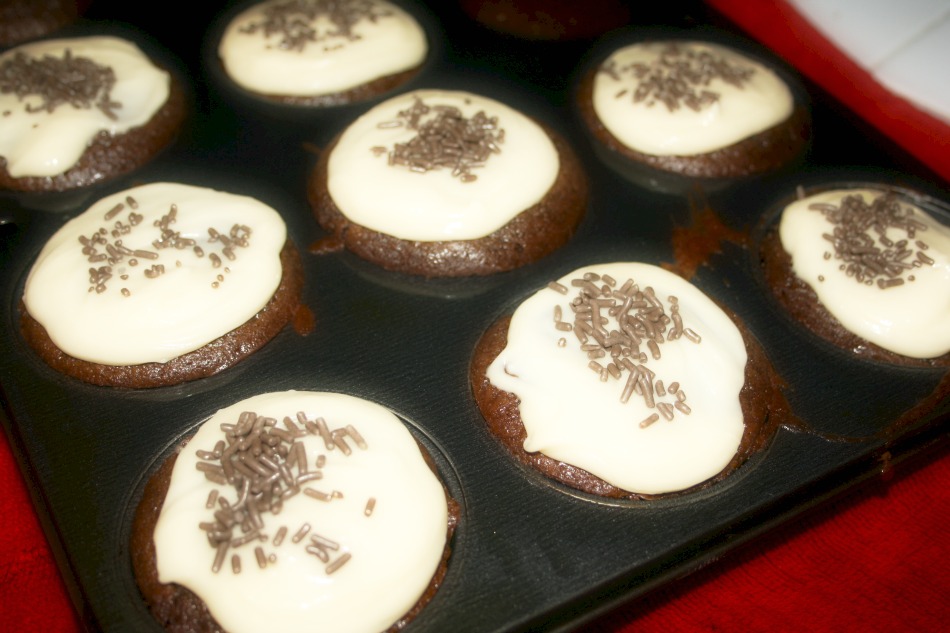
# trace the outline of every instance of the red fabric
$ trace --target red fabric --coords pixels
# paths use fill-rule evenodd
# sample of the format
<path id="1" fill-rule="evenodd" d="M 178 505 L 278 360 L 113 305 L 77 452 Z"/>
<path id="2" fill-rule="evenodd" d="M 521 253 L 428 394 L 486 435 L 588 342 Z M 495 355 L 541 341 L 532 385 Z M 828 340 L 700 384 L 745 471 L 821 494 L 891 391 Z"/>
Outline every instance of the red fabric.
<path id="1" fill-rule="evenodd" d="M 768 534 L 704 569 L 618 609 L 592 623 L 586 630 L 603 633 L 721 631 L 933 631 L 942 630 L 950 617 L 950 455 L 945 454 L 915 471 L 899 466 L 894 481 L 873 480 L 848 497 L 828 505 Z M 879 86 L 869 75 L 834 49 L 790 7 L 781 1 L 735 0 L 707 0 L 715 6 L 945 178 L 950 182 L 950 128 Z M 0 533 L 0 631 L 79 631 L 77 620 L 5 438 L 0 439 L 0 512 L 5 524 Z"/>

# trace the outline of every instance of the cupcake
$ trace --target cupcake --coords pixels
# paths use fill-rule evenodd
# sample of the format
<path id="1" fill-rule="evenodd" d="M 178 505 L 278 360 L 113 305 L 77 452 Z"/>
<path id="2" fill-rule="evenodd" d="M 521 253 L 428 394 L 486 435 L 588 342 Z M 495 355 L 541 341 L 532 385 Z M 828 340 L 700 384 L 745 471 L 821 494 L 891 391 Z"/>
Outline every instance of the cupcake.
<path id="1" fill-rule="evenodd" d="M 580 116 L 598 146 L 621 163 L 689 178 L 728 179 L 770 172 L 792 163 L 804 150 L 811 132 L 807 108 L 798 101 L 785 79 L 766 65 L 730 48 L 710 42 L 680 40 L 642 41 L 618 48 L 584 75 L 579 86 L 578 104 Z"/>
<path id="2" fill-rule="evenodd" d="M 725 478 L 765 445 L 788 410 L 777 377 L 763 351 L 741 323 L 683 278 L 658 267 L 639 263 L 610 263 L 583 267 L 546 286 L 518 306 L 514 313 L 495 322 L 478 341 L 470 370 L 474 397 L 490 431 L 517 461 L 566 486 L 599 497 L 628 499 L 651 498 L 701 489 Z"/>
<path id="3" fill-rule="evenodd" d="M 150 477 L 133 519 L 131 548 L 135 578 L 152 615 L 168 630 L 280 631 L 400 631 L 433 598 L 446 572 L 452 534 L 458 519 L 458 508 L 441 483 L 429 456 L 399 419 L 380 405 L 343 394 L 289 391 L 254 396 L 217 412 Z"/>
<path id="4" fill-rule="evenodd" d="M 119 38 L 102 36 L 38 41 L 16 47 L 0 56 L 0 189 L 22 192 L 46 192 L 74 190 L 110 180 L 139 168 L 170 144 L 180 128 L 185 115 L 184 93 L 177 80 L 168 72 L 158 67 L 133 43 Z"/>
<path id="5" fill-rule="evenodd" d="M 298 253 L 287 237 L 285 224 L 276 210 L 252 198 L 182 184 L 156 183 L 130 189 L 105 197 L 58 230 L 41 250 L 26 280 L 21 303 L 21 327 L 25 340 L 48 365 L 65 374 L 96 385 L 135 388 L 164 386 L 213 375 L 249 356 L 277 335 L 297 310 L 303 279 Z"/>
<path id="6" fill-rule="evenodd" d="M 251 5 L 229 22 L 218 45 L 218 56 L 228 79 L 243 90 L 258 97 L 281 103 L 310 106 L 338 105 L 366 100 L 396 89 L 418 73 L 429 52 L 425 30 L 413 16 L 398 6 L 385 0 L 269 0 Z"/>
<path id="7" fill-rule="evenodd" d="M 767 285 L 780 304 L 802 325 L 822 338 L 862 358 L 907 365 L 950 366 L 950 228 L 906 197 L 888 188 L 860 187 L 835 188 L 798 197 L 782 210 L 780 220 L 762 241 L 761 258 Z"/>
<path id="8" fill-rule="evenodd" d="M 379 104 L 346 128 L 320 156 L 308 183 L 309 198 L 318 222 L 340 245 L 384 269 L 429 277 L 456 277 L 491 274 L 520 267 L 546 256 L 569 241 L 587 209 L 587 179 L 574 153 L 563 137 L 510 107 L 491 98 L 460 91 L 421 90 L 402 94 Z"/>

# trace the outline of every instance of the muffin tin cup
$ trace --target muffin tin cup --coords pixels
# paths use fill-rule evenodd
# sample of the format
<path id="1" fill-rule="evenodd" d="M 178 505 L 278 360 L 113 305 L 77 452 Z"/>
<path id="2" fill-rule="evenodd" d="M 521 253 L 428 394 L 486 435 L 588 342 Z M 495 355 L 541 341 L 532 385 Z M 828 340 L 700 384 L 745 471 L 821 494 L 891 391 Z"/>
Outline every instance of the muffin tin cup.
<path id="1" fill-rule="evenodd" d="M 589 212 L 569 244 L 533 264 L 482 280 L 428 280 L 372 269 L 347 252 L 311 253 L 309 247 L 325 237 L 306 200 L 306 180 L 319 150 L 366 106 L 276 115 L 273 104 L 239 103 L 209 74 L 209 25 L 217 23 L 220 7 L 193 6 L 171 27 L 160 18 L 167 5 L 96 2 L 77 28 L 97 28 L 97 20 L 124 20 L 179 59 L 196 97 L 191 121 L 176 144 L 146 167 L 103 187 L 101 195 L 146 182 L 173 180 L 255 196 L 281 211 L 304 262 L 303 303 L 315 319 L 310 333 L 288 328 L 244 362 L 211 378 L 150 391 L 93 387 L 59 375 L 36 358 L 19 334 L 18 307 L 25 277 L 44 242 L 86 202 L 40 213 L 11 196 L 0 197 L 0 387 L 3 421 L 81 617 L 91 630 L 159 630 L 136 593 L 128 551 L 131 515 L 147 476 L 197 424 L 219 409 L 254 394 L 290 389 L 341 392 L 378 402 L 399 415 L 432 451 L 445 481 L 463 509 L 445 584 L 409 629 L 413 631 L 567 630 L 724 555 L 737 545 L 929 448 L 946 448 L 950 405 L 947 372 L 881 366 L 852 359 L 811 336 L 786 317 L 761 285 L 755 243 L 778 202 L 798 187 L 839 181 L 899 182 L 944 204 L 950 196 L 919 164 L 855 123 L 853 116 L 809 84 L 815 142 L 803 163 L 789 172 L 747 179 L 709 190 L 694 182 L 682 196 L 637 185 L 604 164 L 575 118 L 573 78 L 596 41 L 526 42 L 492 32 L 445 3 L 413 3 L 412 7 L 438 24 L 439 51 L 412 87 L 461 88 L 503 100 L 564 134 L 580 156 L 590 183 Z M 636 261 L 682 268 L 675 245 L 709 234 L 703 218 L 712 218 L 727 238 L 697 259 L 691 281 L 743 320 L 786 383 L 793 416 L 764 449 L 724 480 L 699 491 L 650 501 L 608 502 L 575 493 L 519 466 L 488 431 L 472 397 L 468 372 L 475 344 L 487 327 L 526 296 L 570 270 L 593 262 Z M 704 35 L 718 18 L 697 1 L 655 9 L 649 30 L 699 28 Z M 767 61 L 769 53 L 745 42 Z"/>

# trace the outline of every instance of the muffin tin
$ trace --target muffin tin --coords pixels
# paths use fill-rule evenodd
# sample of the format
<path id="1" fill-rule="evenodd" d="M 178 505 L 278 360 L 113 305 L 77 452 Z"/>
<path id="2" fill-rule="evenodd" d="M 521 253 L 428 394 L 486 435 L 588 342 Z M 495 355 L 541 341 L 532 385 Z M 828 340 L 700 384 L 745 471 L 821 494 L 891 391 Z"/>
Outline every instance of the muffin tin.
<path id="1" fill-rule="evenodd" d="M 504 101 L 560 131 L 572 142 L 589 174 L 590 209 L 575 238 L 556 253 L 525 268 L 484 278 L 429 280 L 382 271 L 344 252 L 313 254 L 307 250 L 324 237 L 306 203 L 305 182 L 318 150 L 371 103 L 316 109 L 275 106 L 247 97 L 228 85 L 214 62 L 213 39 L 235 7 L 97 1 L 68 33 L 107 32 L 126 35 L 168 63 L 190 86 L 194 114 L 176 144 L 146 168 L 107 186 L 76 194 L 0 197 L 0 296 L 3 302 L 0 367 L 4 422 L 80 615 L 90 630 L 157 630 L 132 580 L 128 544 L 131 517 L 146 478 L 183 438 L 214 411 L 253 394 L 288 389 L 339 391 L 376 401 L 397 413 L 430 450 L 462 513 L 446 580 L 433 601 L 410 627 L 412 631 L 568 630 L 611 607 L 701 566 L 776 524 L 926 448 L 946 446 L 950 408 L 946 370 L 897 367 L 859 360 L 805 332 L 779 309 L 761 283 L 756 242 L 795 188 L 859 182 L 897 186 L 916 193 L 936 216 L 950 223 L 947 186 L 812 85 L 802 82 L 812 102 L 814 141 L 804 161 L 779 174 L 705 187 L 693 183 L 674 191 L 631 180 L 605 165 L 579 124 L 573 102 L 574 82 L 598 44 L 591 40 L 548 42 L 521 40 L 492 32 L 449 3 L 406 4 L 421 18 L 433 41 L 432 58 L 408 88 L 470 89 Z M 519 466 L 487 432 L 471 397 L 467 370 L 475 343 L 486 327 L 548 281 L 589 262 L 625 260 L 684 265 L 674 253 L 713 226 L 732 236 L 696 260 L 693 283 L 741 316 L 788 384 L 786 393 L 795 418 L 741 469 L 707 490 L 657 501 L 606 501 L 571 491 Z M 180 181 L 256 196 L 281 211 L 305 262 L 304 303 L 315 319 L 312 332 L 290 327 L 249 359 L 212 378 L 151 391 L 91 387 L 60 375 L 35 358 L 18 333 L 18 303 L 29 267 L 45 241 L 65 221 L 105 194 L 136 184 L 164 180 Z M 642 28 L 717 37 L 754 50 L 786 71 L 781 62 L 739 36 L 700 3 L 684 0 L 635 14 L 634 37 Z"/>

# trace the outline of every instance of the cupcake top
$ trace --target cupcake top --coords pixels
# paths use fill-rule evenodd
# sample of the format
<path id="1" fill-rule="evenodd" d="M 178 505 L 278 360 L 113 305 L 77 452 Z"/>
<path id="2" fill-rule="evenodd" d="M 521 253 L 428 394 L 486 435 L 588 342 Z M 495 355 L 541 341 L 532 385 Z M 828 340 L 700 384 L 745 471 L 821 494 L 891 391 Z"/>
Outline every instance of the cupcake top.
<path id="1" fill-rule="evenodd" d="M 331 151 L 328 164 L 328 192 L 342 214 L 355 224 L 405 240 L 430 241 L 478 239 L 494 232 L 543 198 L 557 178 L 560 165 L 554 142 L 538 124 L 505 104 L 483 96 L 457 91 L 420 90 L 402 94 L 377 105 L 346 128 Z"/>
<path id="2" fill-rule="evenodd" d="M 183 184 L 157 183 L 129 189 L 103 198 L 58 230 L 43 247 L 27 279 L 23 299 L 27 312 L 45 328 L 50 338 L 62 351 L 76 358 L 106 365 L 129 365 L 166 361 L 199 348 L 248 321 L 270 301 L 282 278 L 280 252 L 286 241 L 286 226 L 276 210 L 252 198 Z"/>
<path id="3" fill-rule="evenodd" d="M 397 6 L 384 0 L 269 0 L 252 6 L 238 15 L 227 27 L 218 48 L 218 54 L 229 77 L 240 86 L 250 91 L 266 95 L 317 96 L 342 92 L 374 80 L 419 66 L 426 57 L 428 46 L 424 30 L 412 16 Z"/>
<path id="4" fill-rule="evenodd" d="M 598 68 L 594 78 L 592 98 L 594 111 L 604 127 L 626 146 L 645 154 L 664 156 L 692 156 L 711 152 L 729 146 L 785 121 L 793 111 L 794 101 L 790 89 L 778 75 L 765 66 L 727 47 L 705 42 L 651 41 L 627 46 L 614 51 Z"/>
<path id="5" fill-rule="evenodd" d="M 814 290 L 820 303 L 849 331 L 887 350 L 913 358 L 934 358 L 950 352 L 950 229 L 919 208 L 886 191 L 869 189 L 835 189 L 799 199 L 784 209 L 779 228 L 781 244 L 791 257 L 794 274 Z"/>
<path id="6" fill-rule="evenodd" d="M 204 423 L 178 456 L 154 535 L 159 581 L 183 585 L 202 599 L 217 622 L 231 633 L 246 631 L 383 631 L 413 607 L 428 586 L 442 558 L 447 536 L 448 512 L 445 490 L 426 462 L 413 436 L 393 413 L 376 404 L 343 394 L 289 391 L 255 396 L 219 411 Z M 255 471 L 268 469 L 269 460 L 277 464 L 276 490 L 263 488 Z M 230 516 L 243 512 L 253 514 L 254 530 L 244 534 L 239 526 L 229 527 Z M 228 484 L 224 479 L 248 462 L 253 471 Z M 248 456 L 255 436 L 267 447 L 259 457 Z"/>
<path id="7" fill-rule="evenodd" d="M 75 165 L 92 139 L 102 131 L 115 136 L 147 123 L 168 99 L 171 82 L 170 74 L 155 66 L 134 43 L 114 37 L 85 37 L 81 38 L 44 40 L 22 45 L 0 55 L 0 155 L 4 160 L 11 177 L 48 177 L 63 173 Z"/>
<path id="8" fill-rule="evenodd" d="M 742 335 L 728 315 L 693 285 L 660 267 L 638 263 L 612 263 L 587 266 L 572 272 L 527 299 L 514 312 L 508 329 L 507 346 L 490 365 L 486 376 L 495 387 L 518 396 L 520 413 L 527 435 L 523 448 L 581 468 L 620 488 L 635 493 L 658 494 L 683 490 L 718 474 L 729 464 L 739 448 L 745 426 L 739 395 L 744 383 L 747 354 Z"/>

